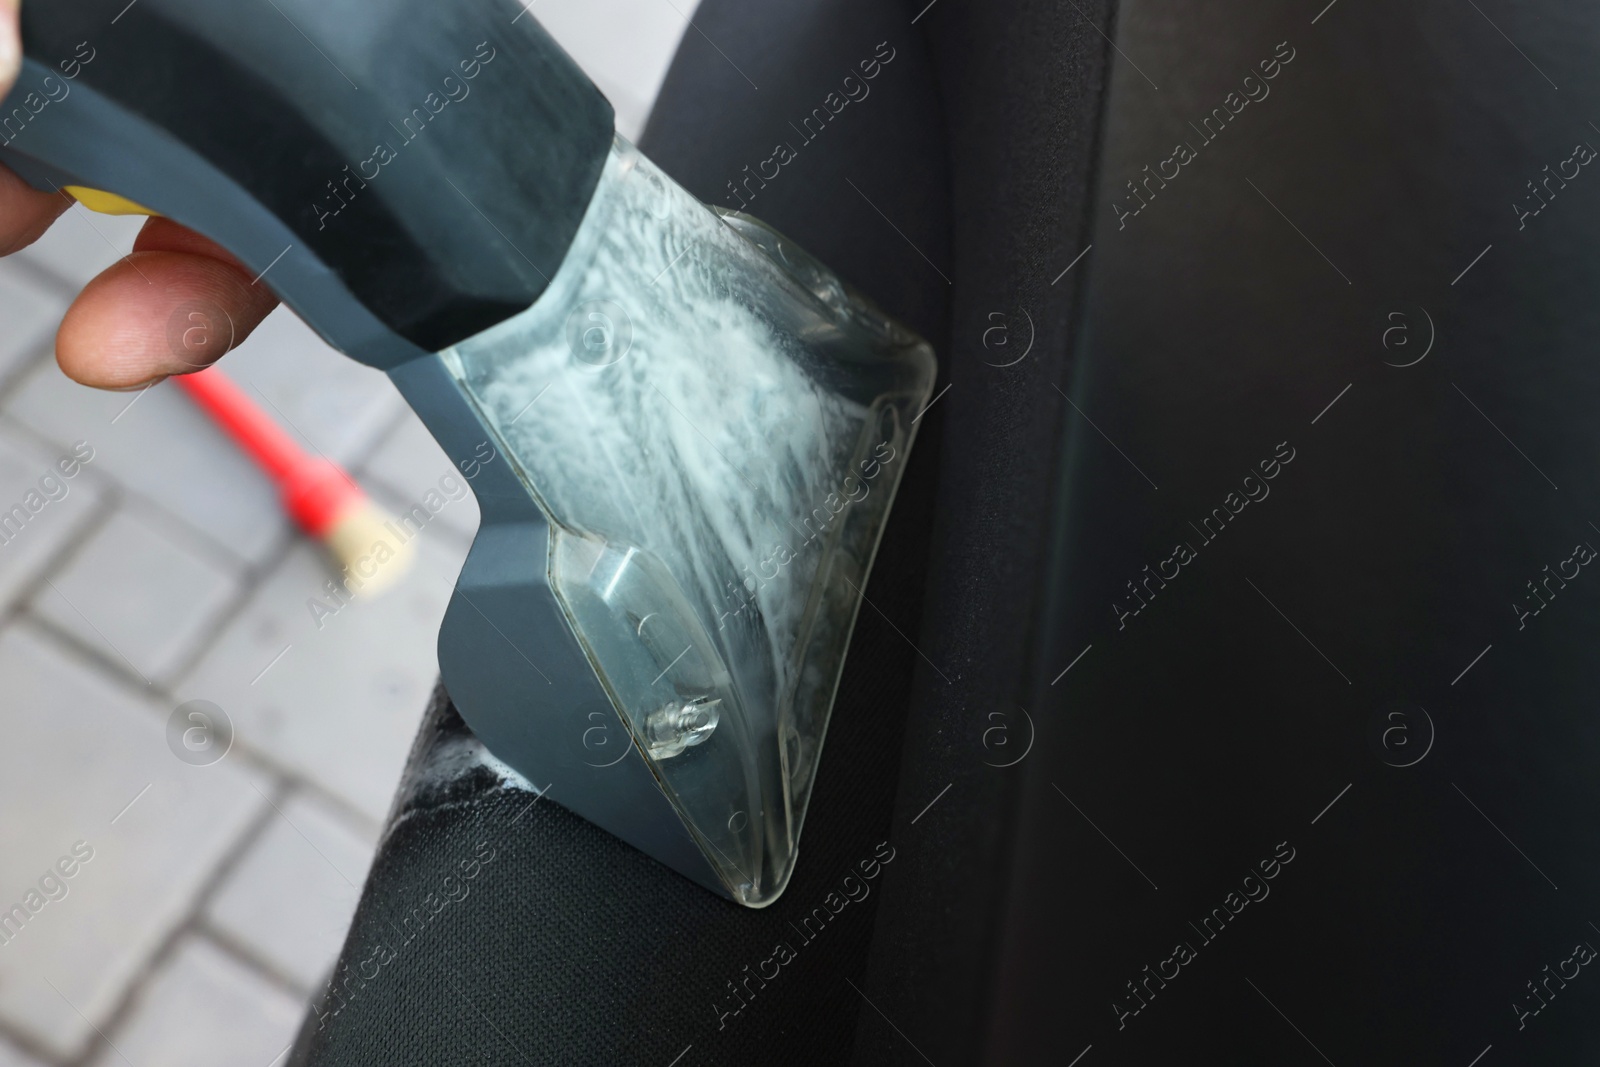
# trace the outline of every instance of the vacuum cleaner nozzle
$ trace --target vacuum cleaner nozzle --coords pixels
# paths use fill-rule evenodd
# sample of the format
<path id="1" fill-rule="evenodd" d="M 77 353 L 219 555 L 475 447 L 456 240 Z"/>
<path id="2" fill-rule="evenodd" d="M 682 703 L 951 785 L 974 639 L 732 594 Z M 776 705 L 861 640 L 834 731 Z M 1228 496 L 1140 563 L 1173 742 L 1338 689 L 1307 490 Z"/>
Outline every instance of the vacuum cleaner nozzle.
<path id="1" fill-rule="evenodd" d="M 335 347 L 389 375 L 474 488 L 483 518 L 440 630 L 439 659 L 446 686 L 466 721 L 495 754 L 571 810 L 713 890 L 752 907 L 773 901 L 790 875 L 844 656 L 883 525 L 935 374 L 929 346 L 872 307 L 790 242 L 751 218 L 707 209 L 614 135 L 611 105 L 535 21 L 509 0 L 286 0 L 243 7 L 206 0 L 81 0 L 23 5 L 24 70 L 0 113 L 39 116 L 0 146 L 0 159 L 40 190 L 74 187 L 89 206 L 158 212 L 223 245 Z"/>

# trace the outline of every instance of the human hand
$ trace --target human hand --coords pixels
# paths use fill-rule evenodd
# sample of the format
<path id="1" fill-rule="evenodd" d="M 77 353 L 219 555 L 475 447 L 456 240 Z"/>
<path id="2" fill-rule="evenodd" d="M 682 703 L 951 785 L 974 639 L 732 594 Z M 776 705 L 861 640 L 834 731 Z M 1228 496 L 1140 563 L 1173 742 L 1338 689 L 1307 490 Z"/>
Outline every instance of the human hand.
<path id="1" fill-rule="evenodd" d="M 217 340 L 235 345 L 243 340 L 278 303 L 270 290 L 252 282 L 252 274 L 230 254 L 208 239 L 164 218 L 151 218 L 140 232 L 131 254 L 93 279 L 68 309 L 56 338 L 56 357 L 64 373 L 83 384 L 112 389 L 135 389 L 170 375 L 198 370 L 224 352 Z M 67 193 L 39 193 L 8 169 L 0 165 L 0 255 L 9 255 L 35 242 L 74 201 Z M 21 54 L 17 0 L 0 0 L 0 96 L 9 90 L 20 70 Z M 180 308 L 198 309 L 213 326 L 211 343 L 188 345 L 168 338 L 190 338 L 189 331 L 172 331 L 168 325 Z"/>

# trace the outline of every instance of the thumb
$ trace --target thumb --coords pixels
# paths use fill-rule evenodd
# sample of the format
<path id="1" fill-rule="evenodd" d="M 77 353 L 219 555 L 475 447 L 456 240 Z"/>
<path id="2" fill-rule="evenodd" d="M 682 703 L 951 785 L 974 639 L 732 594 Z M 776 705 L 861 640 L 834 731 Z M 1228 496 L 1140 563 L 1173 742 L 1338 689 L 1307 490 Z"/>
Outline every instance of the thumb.
<path id="1" fill-rule="evenodd" d="M 21 57 L 20 35 L 18 25 L 18 11 L 20 0 L 0 0 L 0 94 L 8 92 L 20 71 Z"/>

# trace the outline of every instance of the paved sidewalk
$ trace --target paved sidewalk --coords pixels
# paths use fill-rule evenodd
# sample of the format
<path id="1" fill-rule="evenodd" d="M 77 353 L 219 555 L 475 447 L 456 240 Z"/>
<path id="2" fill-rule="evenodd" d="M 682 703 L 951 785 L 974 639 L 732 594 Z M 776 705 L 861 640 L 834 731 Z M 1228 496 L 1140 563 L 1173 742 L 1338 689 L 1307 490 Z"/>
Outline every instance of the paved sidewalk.
<path id="1" fill-rule="evenodd" d="M 422 532 L 416 566 L 398 587 L 318 621 L 307 606 L 333 572 L 323 555 L 285 523 L 270 485 L 171 383 L 121 395 L 84 389 L 65 380 L 51 358 L 53 331 L 74 291 L 128 250 L 140 221 L 95 216 L 76 206 L 34 249 L 0 262 L 0 515 L 21 504 L 28 520 L 0 534 L 0 1067 L 206 1067 L 279 1064 L 314 990 L 324 979 L 348 926 L 390 797 L 436 673 L 434 645 L 439 620 L 478 519 L 472 497 L 452 502 Z M 451 465 L 383 376 L 333 352 L 282 309 L 223 368 L 311 448 L 340 462 L 386 507 L 403 512 L 452 473 Z M 614 98 L 624 134 L 636 135 L 685 19 L 665 0 L 544 0 L 537 14 Z M 169 742 L 169 723 L 199 699 L 221 707 L 237 732 L 227 756 L 207 766 L 184 761 Z"/>

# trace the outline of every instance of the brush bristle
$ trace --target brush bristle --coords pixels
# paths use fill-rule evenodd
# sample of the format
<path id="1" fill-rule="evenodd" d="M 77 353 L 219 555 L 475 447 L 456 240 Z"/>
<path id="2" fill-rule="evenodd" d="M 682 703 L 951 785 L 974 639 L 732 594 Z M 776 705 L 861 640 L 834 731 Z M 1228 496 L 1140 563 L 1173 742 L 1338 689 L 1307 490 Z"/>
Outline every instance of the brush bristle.
<path id="1" fill-rule="evenodd" d="M 408 542 L 402 541 L 395 535 L 390 514 L 369 500 L 351 508 L 330 527 L 322 539 L 335 561 L 351 578 L 350 584 L 360 598 L 368 598 L 386 591 L 408 572 L 414 561 L 414 547 Z"/>

